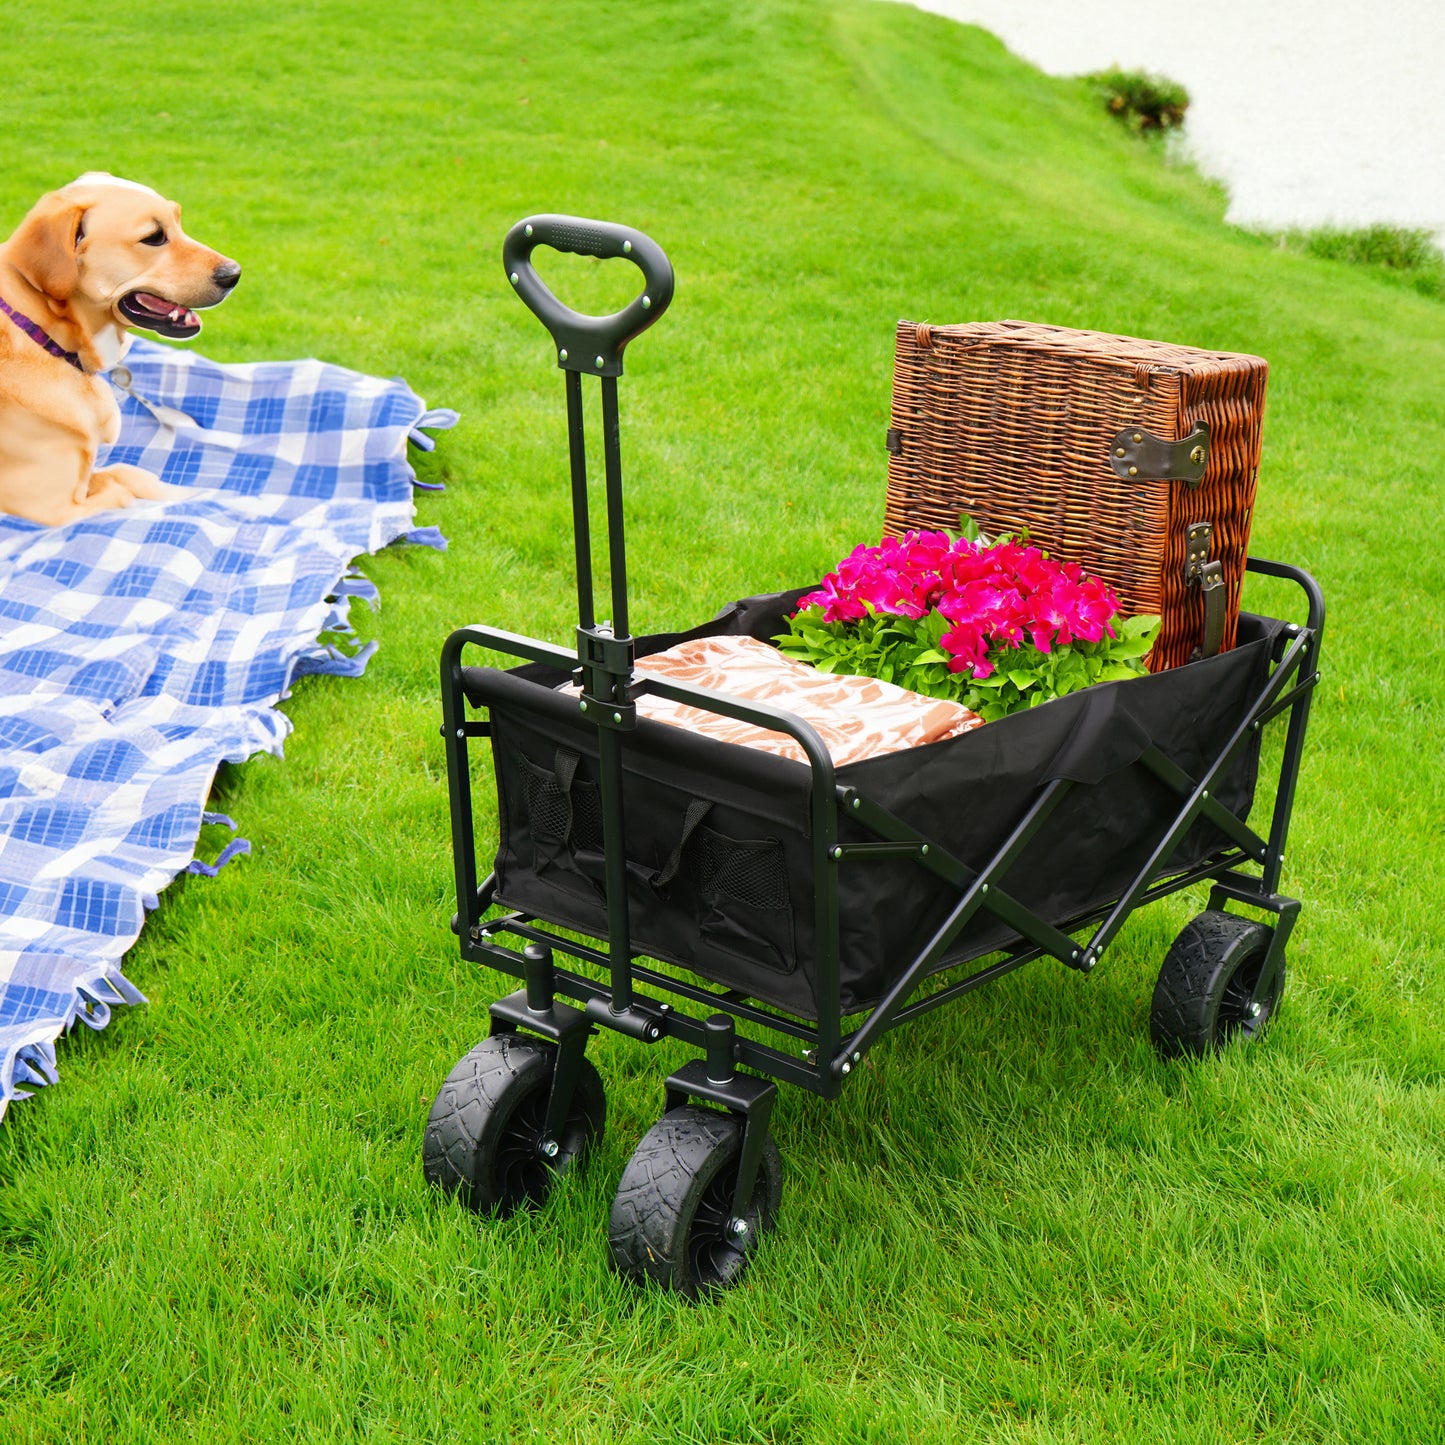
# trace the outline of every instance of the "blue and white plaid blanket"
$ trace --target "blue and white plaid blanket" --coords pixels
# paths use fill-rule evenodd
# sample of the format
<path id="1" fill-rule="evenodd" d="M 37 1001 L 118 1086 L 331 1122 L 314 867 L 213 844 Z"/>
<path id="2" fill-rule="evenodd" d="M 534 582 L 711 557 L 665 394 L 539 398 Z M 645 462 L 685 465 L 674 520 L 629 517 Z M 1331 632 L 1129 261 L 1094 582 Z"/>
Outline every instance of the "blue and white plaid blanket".
<path id="1" fill-rule="evenodd" d="M 75 1020 L 103 1028 L 114 1004 L 142 1000 L 119 966 L 160 890 L 181 870 L 215 871 L 192 858 L 203 821 L 231 822 L 203 811 L 218 764 L 279 751 L 291 725 L 273 706 L 304 671 L 359 675 L 372 650 L 346 647 L 350 600 L 376 597 L 371 583 L 348 572 L 353 559 L 402 538 L 444 546 L 435 528 L 412 531 L 414 477 L 406 457 L 407 437 L 428 450 L 433 443 L 416 428 L 451 426 L 456 413 L 428 410 L 407 386 L 311 361 L 224 366 L 173 348 L 138 340 L 128 356 L 120 442 L 102 460 L 133 462 L 190 491 L 184 499 L 111 511 L 54 530 L 0 514 L 0 1113 L 29 1087 L 55 1081 L 55 1039 Z M 246 845 L 237 838 L 217 863 Z"/>

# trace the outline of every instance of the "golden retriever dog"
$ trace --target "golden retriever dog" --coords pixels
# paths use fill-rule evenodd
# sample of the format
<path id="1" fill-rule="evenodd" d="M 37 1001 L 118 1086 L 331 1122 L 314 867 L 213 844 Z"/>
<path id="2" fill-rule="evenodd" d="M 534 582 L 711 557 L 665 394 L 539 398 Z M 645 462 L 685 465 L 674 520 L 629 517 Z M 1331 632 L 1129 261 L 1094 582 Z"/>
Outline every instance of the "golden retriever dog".
<path id="1" fill-rule="evenodd" d="M 220 304 L 240 278 L 239 264 L 189 238 L 180 226 L 181 208 L 149 188 L 94 171 L 41 199 L 0 249 L 0 510 L 46 524 L 58 524 L 135 501 L 179 495 L 150 472 L 123 463 L 95 470 L 98 447 L 115 442 L 120 428 L 119 410 L 106 372 L 120 361 L 130 343 L 129 327 L 143 328 L 169 338 L 190 339 L 202 328 L 195 311 Z"/>

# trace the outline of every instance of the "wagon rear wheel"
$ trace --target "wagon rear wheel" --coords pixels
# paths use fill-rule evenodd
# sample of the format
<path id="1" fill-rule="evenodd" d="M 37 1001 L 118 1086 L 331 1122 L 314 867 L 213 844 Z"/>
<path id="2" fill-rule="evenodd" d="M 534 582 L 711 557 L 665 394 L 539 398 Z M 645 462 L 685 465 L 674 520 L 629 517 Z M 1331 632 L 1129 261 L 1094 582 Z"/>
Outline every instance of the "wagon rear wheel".
<path id="1" fill-rule="evenodd" d="M 544 1129 L 557 1045 L 525 1035 L 504 1033 L 485 1039 L 460 1060 L 441 1087 L 431 1109 L 423 1140 L 423 1169 L 428 1182 L 454 1193 L 469 1207 L 503 1216 L 545 1200 L 559 1176 L 580 1165 L 601 1137 L 605 1126 L 605 1096 L 600 1078 L 589 1060 L 582 1059 L 570 1109 L 555 1137 L 547 1138 Z"/>
<path id="2" fill-rule="evenodd" d="M 1150 1023 L 1152 1039 L 1157 1050 L 1166 1057 L 1184 1053 L 1201 1055 L 1213 1052 L 1232 1040 L 1254 1041 L 1262 1036 L 1279 1003 L 1284 988 L 1285 970 L 1282 958 L 1269 992 L 1251 1003 L 1273 936 L 1270 927 L 1217 910 L 1209 910 L 1197 916 L 1179 933 L 1164 960 L 1154 992 Z"/>
<path id="3" fill-rule="evenodd" d="M 733 1196 L 744 1128 L 740 1118 L 711 1109 L 688 1105 L 668 1112 L 642 1139 L 624 1171 L 611 1212 L 609 1234 L 613 1263 L 620 1273 L 639 1281 L 653 1280 L 692 1299 L 734 1285 L 747 1267 L 762 1235 L 772 1228 L 782 1197 L 782 1162 L 771 1136 L 765 1140 L 757 1177 L 748 1205 L 739 1217 L 733 1215 Z"/>

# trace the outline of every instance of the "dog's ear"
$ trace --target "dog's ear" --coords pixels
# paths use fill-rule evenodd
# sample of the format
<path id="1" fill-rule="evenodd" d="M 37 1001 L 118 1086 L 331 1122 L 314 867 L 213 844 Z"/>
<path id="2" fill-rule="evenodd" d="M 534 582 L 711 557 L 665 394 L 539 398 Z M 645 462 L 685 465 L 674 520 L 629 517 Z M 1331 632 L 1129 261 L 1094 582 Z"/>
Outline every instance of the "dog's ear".
<path id="1" fill-rule="evenodd" d="M 85 206 L 79 199 L 57 192 L 42 198 L 12 235 L 8 244 L 9 258 L 24 278 L 38 290 L 54 300 L 65 301 L 74 293 L 79 280 L 77 243 L 82 233 Z"/>

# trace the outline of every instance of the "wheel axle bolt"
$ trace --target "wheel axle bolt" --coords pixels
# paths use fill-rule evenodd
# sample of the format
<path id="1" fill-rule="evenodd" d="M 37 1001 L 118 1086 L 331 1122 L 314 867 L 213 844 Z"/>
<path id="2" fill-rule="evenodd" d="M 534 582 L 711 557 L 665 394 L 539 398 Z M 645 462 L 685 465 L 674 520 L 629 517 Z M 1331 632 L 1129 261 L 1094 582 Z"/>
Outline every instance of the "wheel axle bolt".
<path id="1" fill-rule="evenodd" d="M 740 1217 L 736 1217 L 729 1223 L 728 1232 L 734 1240 L 742 1240 L 749 1234 L 749 1228 L 746 1220 Z"/>
<path id="2" fill-rule="evenodd" d="M 538 1147 L 541 1155 L 547 1159 L 555 1158 L 559 1152 L 559 1146 L 556 1140 L 550 1138 L 541 1141 Z"/>
<path id="3" fill-rule="evenodd" d="M 1260 1017 L 1261 1012 L 1261 1005 L 1256 1001 L 1249 1003 L 1247 1010 L 1248 1015 L 1251 1019 Z"/>

